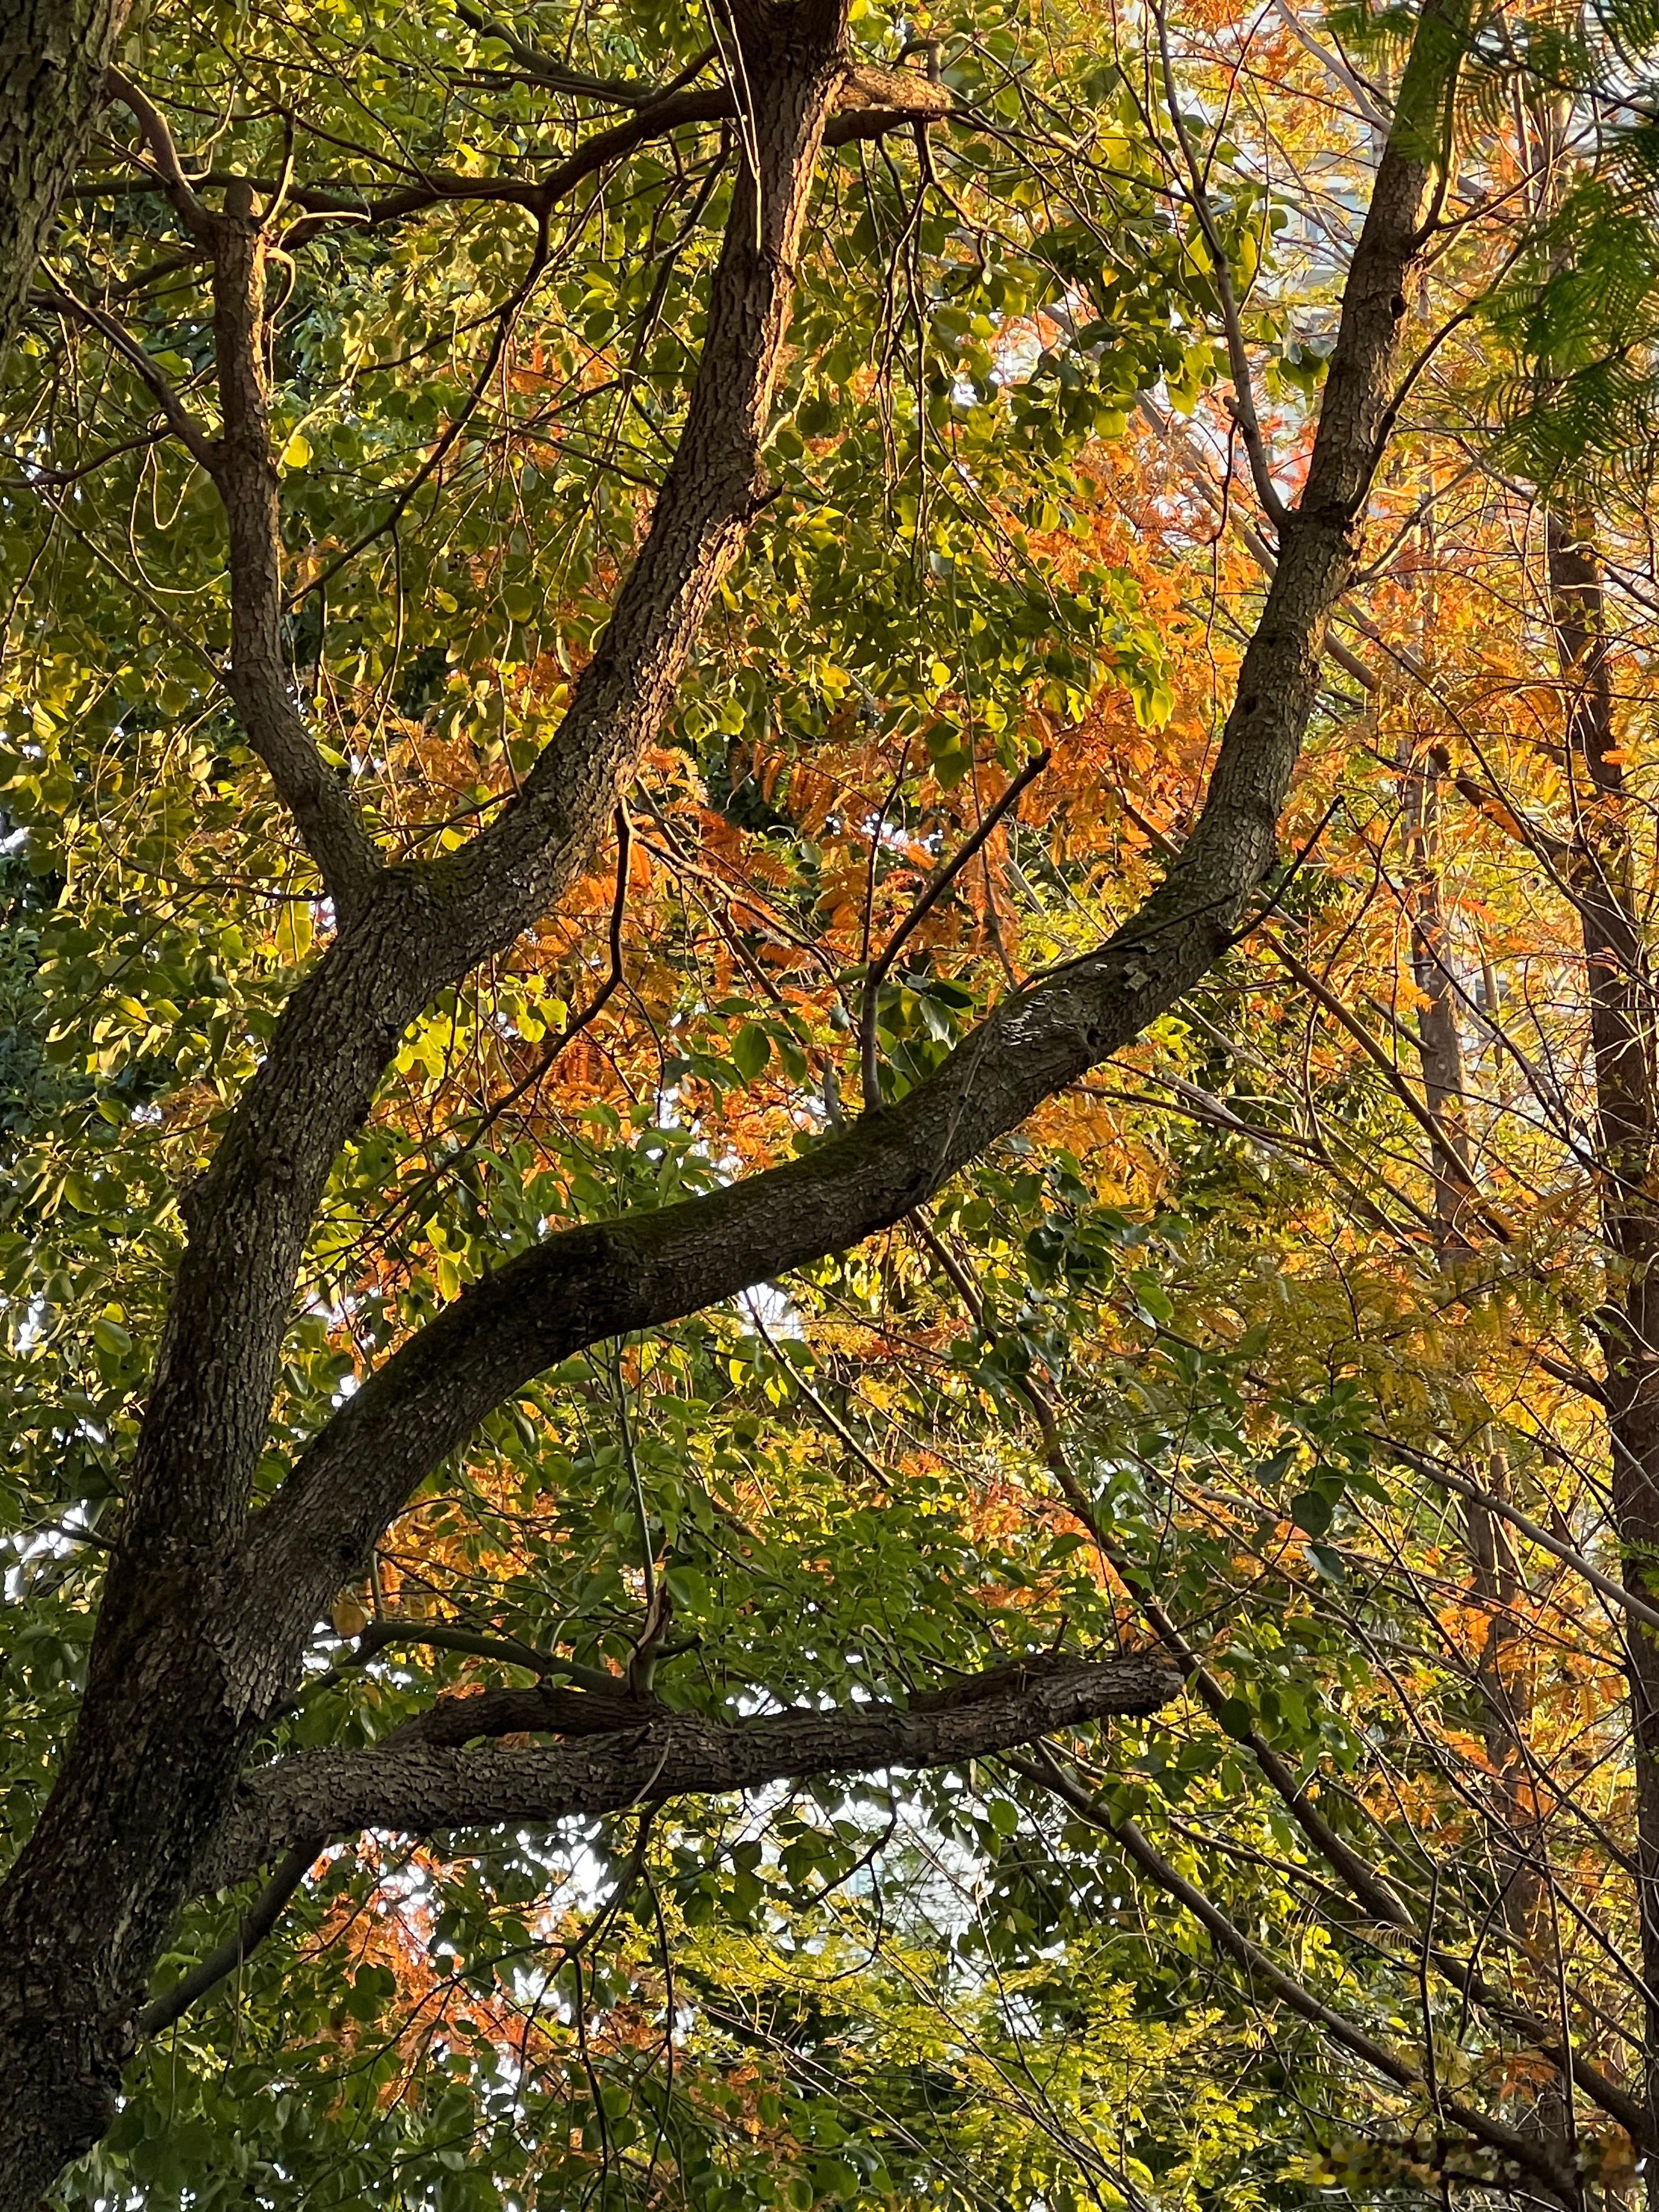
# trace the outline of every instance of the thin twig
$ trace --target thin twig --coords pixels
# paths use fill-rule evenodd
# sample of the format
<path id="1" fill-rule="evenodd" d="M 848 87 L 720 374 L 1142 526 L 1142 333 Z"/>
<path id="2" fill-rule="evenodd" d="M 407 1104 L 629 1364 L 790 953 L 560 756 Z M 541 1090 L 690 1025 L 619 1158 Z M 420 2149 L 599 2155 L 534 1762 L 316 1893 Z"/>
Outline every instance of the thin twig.
<path id="1" fill-rule="evenodd" d="M 877 1012 L 878 990 L 905 943 L 986 842 L 1028 787 L 1049 765 L 1053 750 L 1047 747 L 1016 775 L 952 860 L 937 871 L 890 939 L 884 951 L 868 967 L 864 985 L 860 1027 L 864 1096 L 866 1105 L 874 1109 L 881 1104 L 877 1056 Z"/>

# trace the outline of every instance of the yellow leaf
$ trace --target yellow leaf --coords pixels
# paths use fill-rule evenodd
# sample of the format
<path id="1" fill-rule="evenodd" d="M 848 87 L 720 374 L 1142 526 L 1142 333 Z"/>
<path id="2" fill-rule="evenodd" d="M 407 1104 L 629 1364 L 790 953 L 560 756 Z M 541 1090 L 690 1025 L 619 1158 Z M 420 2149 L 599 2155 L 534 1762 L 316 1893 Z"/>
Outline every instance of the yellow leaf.
<path id="1" fill-rule="evenodd" d="M 332 1625 L 342 1638 L 353 1638 L 362 1634 L 367 1625 L 367 1615 L 359 1603 L 348 1593 L 342 1593 L 335 1601 L 331 1612 Z"/>

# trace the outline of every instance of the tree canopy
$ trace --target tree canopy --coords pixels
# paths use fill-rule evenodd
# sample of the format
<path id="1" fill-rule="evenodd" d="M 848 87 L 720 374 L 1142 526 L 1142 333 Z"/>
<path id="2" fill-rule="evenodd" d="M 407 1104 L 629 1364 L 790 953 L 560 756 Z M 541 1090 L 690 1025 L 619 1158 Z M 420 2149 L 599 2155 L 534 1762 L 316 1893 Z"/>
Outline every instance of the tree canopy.
<path id="1" fill-rule="evenodd" d="M 537 0 L 499 19 L 459 0 L 0 0 L 0 1528 L 8 1602 L 0 1670 L 0 2207 L 408 2209 L 411 2212 L 917 2206 L 1162 2212 L 1490 2201 L 1632 2209 L 1659 2177 L 1659 48 L 1644 6 L 820 0 Z"/>

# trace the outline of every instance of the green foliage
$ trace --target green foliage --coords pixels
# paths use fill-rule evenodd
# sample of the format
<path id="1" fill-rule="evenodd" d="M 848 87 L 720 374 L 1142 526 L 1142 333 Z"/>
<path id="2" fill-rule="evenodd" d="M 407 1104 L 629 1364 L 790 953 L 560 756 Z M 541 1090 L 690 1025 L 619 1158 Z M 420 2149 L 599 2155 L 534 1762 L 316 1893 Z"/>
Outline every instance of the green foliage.
<path id="1" fill-rule="evenodd" d="M 1502 1887 L 1480 1854 L 1428 1872 L 1413 1792 L 1426 1795 L 1436 1733 L 1479 1726 L 1479 1700 L 1449 1662 L 1426 1667 L 1413 1715 L 1395 1697 L 1444 1517 L 1378 1438 L 1402 1447 L 1498 1431 L 1473 1356 L 1422 1326 L 1414 1396 L 1401 1383 L 1406 1299 L 1382 1263 L 1301 1267 L 1286 1170 L 1296 1104 L 1255 1097 L 1242 955 L 1151 1042 L 1183 1079 L 1237 1108 L 1263 1141 L 1222 1122 L 1158 1138 L 1152 1177 L 1064 1125 L 1013 1138 L 953 1185 L 929 1221 L 663 1332 L 569 1361 L 499 1407 L 392 1531 L 374 1583 L 344 1594 L 270 1747 L 370 1745 L 447 1692 L 525 1680 L 505 1658 L 422 1645 L 419 1630 L 457 1626 L 618 1675 L 634 1662 L 649 1577 L 672 1601 L 653 1692 L 677 1711 L 727 1722 L 787 1707 L 906 1698 L 1014 1657 L 1145 1640 L 1134 1590 L 1203 1652 L 1216 1692 L 1156 1723 L 1082 1733 L 1096 1825 L 1069 1812 L 1023 1765 L 877 1777 L 538 1833 L 403 1838 L 335 1850 L 305 1883 L 277 1934 L 177 2027 L 135 2057 L 113 2133 L 65 2187 L 65 2203 L 492 2212 L 665 2203 L 1246 2212 L 1322 2203 L 1333 2172 L 1366 2201 L 1426 2201 L 1437 2186 L 1426 2096 L 1355 2082 L 1352 2064 L 1291 2010 L 1219 1969 L 1191 1918 L 1134 1875 L 1111 1830 L 1138 1820 L 1229 1914 L 1368 2033 L 1497 2068 L 1491 2025 L 1449 2029 L 1419 1962 L 1346 1903 L 1328 1910 L 1304 1832 L 1262 1778 L 1266 1746 L 1448 1941 L 1477 1948 Z M 857 1081 L 872 915 L 907 910 L 967 826 L 1051 726 L 1169 732 L 1180 704 L 1169 599 L 1109 541 L 1094 473 L 1141 394 L 1193 411 L 1223 376 L 1222 289 L 1139 90 L 1091 10 L 963 0 L 931 13 L 942 76 L 963 115 L 915 149 L 850 145 L 826 156 L 768 458 L 773 491 L 635 793 L 625 1021 L 542 1065 L 603 982 L 608 883 L 402 1038 L 381 1103 L 339 1161 L 307 1257 L 260 1471 L 263 1494 L 367 1373 L 468 1284 L 550 1231 L 716 1190 L 757 1159 L 811 1150 Z M 325 185 L 337 204 L 289 237 L 271 368 L 287 551 L 288 649 L 307 724 L 390 848 L 455 850 L 535 760 L 586 662 L 683 421 L 732 180 L 733 145 L 713 129 L 647 143 L 607 167 L 540 240 L 522 206 L 454 195 L 407 221 L 379 220 L 385 191 L 431 170 L 521 182 L 601 124 L 447 9 L 313 0 L 301 9 L 157 6 L 133 36 L 194 161 Z M 12 581 L 10 648 L 0 696 L 0 1516 L 10 1601 L 0 1778 L 6 1850 L 26 1837 L 72 1718 L 191 1186 L 328 930 L 320 886 L 293 846 L 214 674 L 228 635 L 222 520 L 204 474 L 160 431 L 143 378 L 73 316 L 41 313 L 10 364 L 0 556 Z M 1621 146 L 1617 179 L 1588 181 L 1489 302 L 1516 463 L 1540 483 L 1647 437 L 1655 258 L 1647 125 Z M 117 148 L 74 201 L 55 262 L 70 291 L 117 305 L 149 359 L 212 427 L 210 300 L 172 210 Z M 1308 276 L 1286 243 L 1291 210 L 1217 131 L 1215 223 L 1267 384 L 1304 413 L 1328 351 L 1328 271 Z M 871 996 L 883 1099 L 922 1082 L 1006 985 L 1006 950 L 961 884 Z M 539 0 L 512 20 L 546 52 L 629 84 L 665 83 L 696 63 L 706 27 L 688 10 Z M 1010 908 L 1025 970 L 1073 958 L 1101 933 L 1103 855 L 1008 830 Z M 1376 1069 L 1307 1072 L 1307 1107 L 1378 1158 L 1402 1117 Z M 157 1986 L 166 1988 L 230 1931 L 246 1897 L 186 1915 Z M 859 52 L 896 62 L 916 27 L 908 14 L 854 9 Z M 1275 888 L 1281 919 L 1306 927 L 1340 891 L 1291 871 Z M 740 838 L 744 878 L 708 928 L 696 904 Z M 412 1631 L 360 1664 L 371 1612 Z"/>

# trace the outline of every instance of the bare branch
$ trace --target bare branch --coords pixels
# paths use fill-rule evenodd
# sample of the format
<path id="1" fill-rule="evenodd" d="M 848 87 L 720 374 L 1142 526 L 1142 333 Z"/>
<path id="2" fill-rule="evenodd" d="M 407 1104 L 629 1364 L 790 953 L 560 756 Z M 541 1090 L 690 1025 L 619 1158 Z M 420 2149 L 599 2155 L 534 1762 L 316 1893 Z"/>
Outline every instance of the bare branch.
<path id="1" fill-rule="evenodd" d="M 1368 1915 L 1410 1937 L 1423 1958 L 1468 2000 L 1520 2033 L 1559 2072 L 1568 2075 L 1627 2131 L 1635 2144 L 1659 2151 L 1659 2138 L 1643 2105 L 1584 2056 L 1555 2024 L 1518 2004 L 1468 1964 L 1437 1942 L 1392 1884 L 1338 1832 L 1310 1789 L 1310 1773 L 1299 1779 L 1254 1722 L 1241 1733 L 1233 1717 L 1224 1713 L 1228 1694 L 1164 1607 L 1155 1590 L 1103 1524 L 1071 1466 L 1051 1405 L 1030 1376 L 1018 1386 L 1038 1421 L 1046 1462 L 1072 1508 L 1186 1682 L 1217 1722 L 1247 1749 L 1313 1848 Z M 1522 1530 L 1601 1583 L 1594 1570 L 1505 1505 L 1454 1478 L 1455 1486 L 1522 1523 Z M 1438 1480 L 1442 1471 L 1416 1453 L 1401 1455 Z M 977 1302 L 969 1285 L 965 1301 L 976 1314 Z"/>
<path id="2" fill-rule="evenodd" d="M 139 2035 L 148 2038 L 166 2031 L 205 1994 L 237 1971 L 275 1927 L 282 1913 L 323 1848 L 321 1838 L 307 1838 L 288 1851 L 258 1900 L 241 1921 L 234 1935 L 141 2012 L 137 2024 Z"/>
<path id="3" fill-rule="evenodd" d="M 190 235 L 204 245 L 210 242 L 210 218 L 185 174 L 167 120 L 147 95 L 118 69 L 112 67 L 106 73 L 107 92 L 128 108 L 137 121 L 163 189 Z"/>
<path id="4" fill-rule="evenodd" d="M 1188 173 L 1188 194 L 1208 250 L 1223 324 L 1234 393 L 1229 409 L 1243 438 L 1255 487 L 1265 514 L 1277 529 L 1284 526 L 1289 510 L 1273 480 L 1271 460 L 1255 408 L 1252 375 L 1226 253 L 1185 115 L 1181 106 L 1170 46 L 1166 13 L 1161 6 L 1155 9 L 1166 102 Z"/>
<path id="5" fill-rule="evenodd" d="M 1216 1946 L 1298 2015 L 1322 2030 L 1337 2045 L 1399 2087 L 1429 2094 L 1431 2085 L 1421 2069 L 1395 2049 L 1380 2043 L 1290 1975 L 1230 1920 L 1215 1904 L 1165 1860 L 1133 1821 L 1114 1821 L 1075 1779 L 1050 1756 L 1039 1765 L 1017 1759 L 1009 1762 L 1027 1778 L 1050 1790 L 1079 1816 L 1112 1835 L 1134 1865 L 1198 1919 Z M 1534 2141 L 1473 2106 L 1441 2094 L 1438 2109 L 1479 2143 L 1498 2157 L 1510 2174 L 1531 2174 L 1567 2207 L 1580 2207 L 1583 2193 L 1577 2177 L 1556 2159 L 1547 2141 Z"/>
<path id="6" fill-rule="evenodd" d="M 36 303 L 66 317 L 82 321 L 95 331 L 132 368 L 150 392 L 170 428 L 200 466 L 211 472 L 216 448 L 208 433 L 192 416 L 165 374 L 118 321 L 97 307 L 74 295 L 54 276 L 50 292 L 36 296 Z"/>

